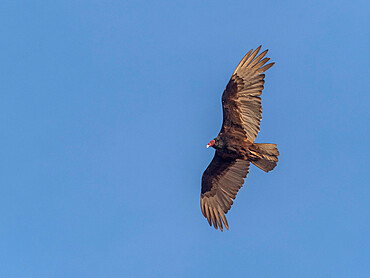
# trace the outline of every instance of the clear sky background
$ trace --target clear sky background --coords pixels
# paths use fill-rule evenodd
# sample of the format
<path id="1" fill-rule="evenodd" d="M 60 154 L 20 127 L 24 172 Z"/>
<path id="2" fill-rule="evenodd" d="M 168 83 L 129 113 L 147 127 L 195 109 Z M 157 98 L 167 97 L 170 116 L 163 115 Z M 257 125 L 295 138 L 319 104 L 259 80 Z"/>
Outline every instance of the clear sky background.
<path id="1" fill-rule="evenodd" d="M 0 5 L 0 90 L 0 111 L 1 137 L 0 158 L 0 277 L 90 277 L 316 277 L 370 277 L 370 248 L 369 109 L 370 105 L 369 88 L 370 7 L 367 1 L 15 1 L 3 1 Z M 267 72 L 265 88 L 262 95 L 263 119 L 257 142 L 277 143 L 281 154 L 277 169 L 267 174 L 253 166 L 228 216 L 230 230 L 222 233 L 210 227 L 201 213 L 199 204 L 201 175 L 213 157 L 214 150 L 204 148 L 218 133 L 222 122 L 221 95 L 235 67 L 246 52 L 261 44 L 270 50 L 268 55 L 277 64 Z"/>

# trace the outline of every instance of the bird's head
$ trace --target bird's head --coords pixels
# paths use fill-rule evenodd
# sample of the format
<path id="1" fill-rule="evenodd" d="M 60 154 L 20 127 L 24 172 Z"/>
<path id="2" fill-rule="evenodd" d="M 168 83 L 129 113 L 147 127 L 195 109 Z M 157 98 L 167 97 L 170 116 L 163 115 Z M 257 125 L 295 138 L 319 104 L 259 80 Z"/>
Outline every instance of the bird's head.
<path id="1" fill-rule="evenodd" d="M 207 145 L 206 148 L 208 148 L 214 146 L 215 143 L 215 139 L 211 140 Z"/>

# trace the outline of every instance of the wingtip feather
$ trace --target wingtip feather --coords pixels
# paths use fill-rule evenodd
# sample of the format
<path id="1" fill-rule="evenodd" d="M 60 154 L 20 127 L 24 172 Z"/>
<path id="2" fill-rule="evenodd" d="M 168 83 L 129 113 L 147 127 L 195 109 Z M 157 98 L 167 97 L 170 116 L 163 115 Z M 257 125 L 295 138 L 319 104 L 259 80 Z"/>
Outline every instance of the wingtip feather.
<path id="1" fill-rule="evenodd" d="M 271 62 L 273 63 L 270 63 L 264 66 L 257 70 L 257 72 L 262 73 L 266 71 L 272 67 L 275 63 L 276 62 Z"/>
<path id="2" fill-rule="evenodd" d="M 202 213 L 204 216 L 205 218 L 206 216 L 204 209 L 204 201 L 202 196 L 201 198 L 201 209 Z"/>
<path id="3" fill-rule="evenodd" d="M 212 224 L 210 216 L 209 207 L 207 206 L 205 206 L 206 217 L 208 222 L 211 227 L 212 225 Z"/>
<path id="4" fill-rule="evenodd" d="M 210 206 L 209 209 L 210 213 L 214 228 L 217 229 L 218 229 L 216 218 L 214 214 L 213 210 Z"/>
<path id="5" fill-rule="evenodd" d="M 261 44 L 257 49 L 253 51 L 253 52 L 244 63 L 243 66 L 244 67 L 248 66 L 253 60 L 256 56 L 260 50 L 262 46 Z"/>
<path id="6" fill-rule="evenodd" d="M 233 74 L 235 74 L 238 70 L 241 66 L 242 67 L 245 61 L 249 56 L 252 52 L 253 50 L 252 48 L 242 59 L 239 63 L 235 70 L 234 70 Z"/>
<path id="7" fill-rule="evenodd" d="M 223 229 L 222 222 L 219 216 L 219 214 L 217 210 L 215 209 L 217 208 L 213 208 L 215 216 L 216 216 L 217 223 L 222 233 Z"/>
<path id="8" fill-rule="evenodd" d="M 223 211 L 219 211 L 219 213 L 221 217 L 225 227 L 226 227 L 227 230 L 229 230 L 229 228 L 227 220 L 225 214 L 224 215 Z"/>

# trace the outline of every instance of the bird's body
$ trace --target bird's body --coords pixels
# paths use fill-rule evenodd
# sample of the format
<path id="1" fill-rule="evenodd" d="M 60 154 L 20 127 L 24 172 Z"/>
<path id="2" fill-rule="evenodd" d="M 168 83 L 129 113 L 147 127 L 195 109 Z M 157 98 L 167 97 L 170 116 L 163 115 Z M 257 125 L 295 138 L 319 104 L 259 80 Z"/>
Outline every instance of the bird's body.
<path id="1" fill-rule="evenodd" d="M 233 138 L 233 140 L 225 140 L 222 135 L 215 138 L 215 143 L 212 147 L 216 149 L 217 150 L 219 155 L 224 159 L 240 159 L 247 160 L 252 159 L 253 155 L 252 152 L 255 151 L 256 147 L 255 145 L 247 140 L 242 140 L 239 138 Z"/>
<path id="2" fill-rule="evenodd" d="M 206 147 L 212 147 L 216 149 L 215 155 L 212 161 L 204 173 L 202 178 L 201 207 L 203 214 L 207 219 L 210 225 L 223 230 L 223 224 L 228 230 L 228 224 L 225 215 L 230 208 L 249 171 L 250 162 L 266 172 L 270 171 L 276 166 L 279 153 L 275 144 L 254 143 L 255 139 L 259 131 L 262 109 L 260 96 L 262 92 L 264 81 L 264 72 L 271 67 L 274 63 L 263 65 L 270 59 L 266 58 L 262 59 L 267 52 L 267 50 L 256 57 L 261 47 L 260 45 L 252 54 L 253 50 L 249 51 L 238 65 L 225 89 L 222 97 L 223 115 L 223 123 L 222 128 L 218 136 L 209 143 Z"/>

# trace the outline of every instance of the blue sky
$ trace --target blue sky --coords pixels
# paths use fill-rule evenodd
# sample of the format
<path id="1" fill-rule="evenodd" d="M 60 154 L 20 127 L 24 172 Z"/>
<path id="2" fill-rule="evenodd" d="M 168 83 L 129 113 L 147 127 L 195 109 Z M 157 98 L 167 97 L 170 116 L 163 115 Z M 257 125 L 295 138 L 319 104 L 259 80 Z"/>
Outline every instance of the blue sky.
<path id="1" fill-rule="evenodd" d="M 6 277 L 323 277 L 370 277 L 370 242 L 369 115 L 369 3 L 364 1 L 158 1 L 2 1 L 0 5 L 1 52 L 0 99 L 1 148 L 0 203 L 0 277 Z M 265 88 L 262 96 L 263 116 L 258 142 L 277 143 L 281 154 L 278 168 L 267 174 L 253 166 L 228 216 L 230 231 L 222 233 L 211 228 L 200 212 L 200 177 L 215 153 L 204 146 L 218 134 L 222 121 L 221 94 L 238 62 L 248 50 L 261 44 L 270 50 L 268 55 L 277 64 L 267 72 Z"/>

